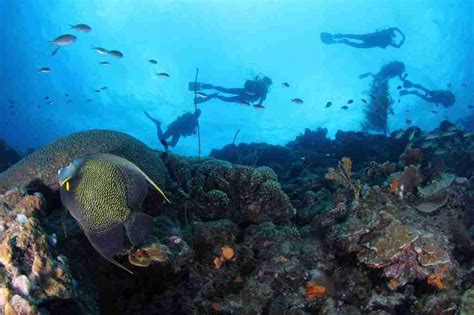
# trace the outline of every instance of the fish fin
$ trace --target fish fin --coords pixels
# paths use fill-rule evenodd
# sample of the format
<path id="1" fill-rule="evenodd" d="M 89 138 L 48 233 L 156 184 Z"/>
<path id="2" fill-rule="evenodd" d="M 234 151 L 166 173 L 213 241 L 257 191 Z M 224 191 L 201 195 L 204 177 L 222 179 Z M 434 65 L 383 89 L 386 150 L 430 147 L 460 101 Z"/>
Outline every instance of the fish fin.
<path id="1" fill-rule="evenodd" d="M 153 218 L 150 216 L 142 212 L 132 212 L 129 219 L 124 224 L 128 237 L 133 246 L 137 246 L 143 242 L 147 236 L 151 231 L 153 227 Z"/>
<path id="2" fill-rule="evenodd" d="M 140 168 L 134 165 L 133 165 L 142 175 L 143 176 L 145 177 L 146 181 L 150 184 L 163 196 L 167 203 L 171 203 L 171 202 L 167 197 L 162 189 L 149 178 Z"/>
<path id="3" fill-rule="evenodd" d="M 65 226 L 65 221 L 67 217 L 68 213 L 68 210 L 65 208 L 64 208 L 61 213 L 61 223 L 64 235 L 66 239 L 68 238 L 67 233 L 66 224 Z"/>
<path id="4" fill-rule="evenodd" d="M 120 268 L 132 274 L 134 273 L 122 265 L 115 260 L 113 256 L 117 254 L 123 250 L 124 233 L 122 224 L 118 224 L 108 230 L 100 232 L 91 231 L 84 229 L 84 232 L 89 240 L 91 244 L 98 253 L 104 258 L 108 261 Z"/>
<path id="5" fill-rule="evenodd" d="M 145 174 L 144 174 L 147 181 L 162 195 L 166 202 L 170 204 L 171 202 L 165 194 L 163 190 L 156 184 Z"/>

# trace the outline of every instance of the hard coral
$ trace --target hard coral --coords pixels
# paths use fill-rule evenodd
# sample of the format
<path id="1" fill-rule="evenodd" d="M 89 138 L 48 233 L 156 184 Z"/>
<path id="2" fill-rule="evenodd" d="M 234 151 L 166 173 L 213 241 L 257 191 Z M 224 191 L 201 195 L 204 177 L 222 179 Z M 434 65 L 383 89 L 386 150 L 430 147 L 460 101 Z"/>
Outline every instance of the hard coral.
<path id="1" fill-rule="evenodd" d="M 162 186 L 166 186 L 168 182 L 168 173 L 162 162 L 158 153 L 152 151 L 149 147 L 139 140 L 124 133 L 108 130 L 91 130 L 71 134 L 67 137 L 61 138 L 50 144 L 34 152 L 2 173 L 0 173 L 0 193 L 4 192 L 10 188 L 21 185 L 28 185 L 35 181 L 48 185 L 57 183 L 57 171 L 62 167 L 67 165 L 75 158 L 84 154 L 105 153 L 109 153 L 117 155 L 126 159 L 134 163 L 152 179 L 156 183 Z"/>
<path id="2" fill-rule="evenodd" d="M 439 289 L 444 289 L 445 287 L 445 286 L 442 281 L 442 276 L 439 272 L 432 274 L 427 278 L 427 283 Z"/>
<path id="3" fill-rule="evenodd" d="M 322 297 L 326 296 L 326 288 L 317 284 L 312 282 L 308 282 L 306 285 L 306 296 L 308 299 L 312 299 L 316 297 Z"/>
<path id="4" fill-rule="evenodd" d="M 0 207 L 4 214 L 0 218 L 3 231 L 0 235 L 0 261 L 2 265 L 3 284 L 8 283 L 1 295 L 3 300 L 0 306 L 4 313 L 31 314 L 43 313 L 43 306 L 51 302 L 63 302 L 70 301 L 85 312 L 90 312 L 94 313 L 95 305 L 80 306 L 86 296 L 79 297 L 73 278 L 69 270 L 69 265 L 64 256 L 58 254 L 53 237 L 46 234 L 40 221 L 33 216 L 28 217 L 21 213 L 34 214 L 38 212 L 45 213 L 45 204 L 43 198 L 40 194 L 28 195 L 21 191 L 17 194 L 21 197 L 16 204 L 10 203 L 8 209 Z M 48 310 L 61 312 L 61 305 L 57 309 L 53 306 Z"/>
<path id="5" fill-rule="evenodd" d="M 423 160 L 424 155 L 422 150 L 418 148 L 407 148 L 404 153 L 400 156 L 400 160 L 404 162 L 406 166 L 407 165 L 416 165 L 420 164 Z"/>

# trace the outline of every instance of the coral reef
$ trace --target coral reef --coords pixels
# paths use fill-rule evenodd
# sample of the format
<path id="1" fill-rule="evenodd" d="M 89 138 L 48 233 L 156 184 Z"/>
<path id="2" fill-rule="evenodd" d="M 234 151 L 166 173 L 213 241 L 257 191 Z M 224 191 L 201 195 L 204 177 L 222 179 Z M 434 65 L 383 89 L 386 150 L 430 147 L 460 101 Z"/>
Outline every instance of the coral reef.
<path id="1" fill-rule="evenodd" d="M 114 258 L 135 273 L 130 275 L 99 256 L 71 217 L 64 218 L 66 237 L 61 222 L 61 206 L 54 194 L 45 196 L 31 187 L 11 190 L 0 196 L 0 266 L 1 271 L 0 308 L 5 313 L 54 313 L 181 314 L 185 313 L 224 314 L 464 314 L 472 313 L 474 245 L 474 191 L 473 164 L 463 164 L 455 159 L 463 156 L 472 161 L 471 143 L 463 132 L 444 122 L 437 130 L 426 134 L 415 128 L 387 136 L 340 131 L 334 140 L 327 139 L 325 130 L 306 131 L 286 146 L 272 146 L 273 154 L 262 154 L 255 167 L 234 164 L 212 158 L 187 158 L 167 153 L 160 154 L 144 149 L 143 154 L 160 160 L 158 165 L 168 177 L 167 193 L 172 201 L 169 205 L 155 204 L 152 195 L 148 196 L 142 208 L 155 219 L 153 229 L 143 246 L 135 247 L 127 243 L 124 251 Z M 451 150 L 442 154 L 433 147 L 421 147 L 435 140 Z M 229 159 L 235 159 L 234 146 L 220 152 Z M 25 183 L 24 177 L 8 178 L 13 187 Z M 38 171 L 38 156 L 28 164 Z M 277 172 L 267 165 L 278 165 Z M 31 172 L 28 178 L 39 178 Z"/>
<path id="2" fill-rule="evenodd" d="M 60 139 L 36 151 L 0 174 L 0 193 L 4 192 L 9 189 L 15 186 L 28 185 L 34 182 L 47 185 L 55 184 L 58 169 L 69 164 L 74 158 L 84 154 L 103 153 L 111 153 L 127 159 L 131 161 L 143 170 L 152 179 L 160 185 L 166 186 L 168 177 L 165 169 L 158 153 L 154 152 L 143 143 L 137 139 L 123 133 L 107 130 L 92 130 L 75 133 Z"/>
<path id="3" fill-rule="evenodd" d="M 2 284 L 0 303 L 0 308 L 4 314 L 39 314 L 45 312 L 66 312 L 71 311 L 94 314 L 98 312 L 98 307 L 91 296 L 87 295 L 75 282 L 70 270 L 68 259 L 57 250 L 57 235 L 46 233 L 40 222 L 46 213 L 46 206 L 45 201 L 41 194 L 27 195 L 25 191 L 13 190 L 0 198 L 0 210 L 3 214 L 0 223 L 1 228 L 0 247 L 1 280 Z"/>

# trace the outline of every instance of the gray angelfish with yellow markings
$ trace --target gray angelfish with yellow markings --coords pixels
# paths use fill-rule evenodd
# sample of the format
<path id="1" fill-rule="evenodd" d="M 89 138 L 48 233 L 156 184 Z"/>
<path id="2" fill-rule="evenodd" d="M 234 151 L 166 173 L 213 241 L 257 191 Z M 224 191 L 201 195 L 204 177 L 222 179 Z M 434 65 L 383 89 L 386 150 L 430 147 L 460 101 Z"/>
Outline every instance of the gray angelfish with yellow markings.
<path id="1" fill-rule="evenodd" d="M 151 230 L 153 225 L 152 217 L 142 212 L 142 205 L 147 193 L 147 182 L 157 189 L 167 202 L 170 202 L 161 189 L 142 171 L 133 163 L 123 158 L 109 154 L 91 154 L 74 159 L 67 167 L 61 168 L 58 172 L 58 178 L 60 186 L 60 193 L 63 204 L 80 225 L 95 250 L 110 262 L 131 273 L 131 271 L 120 264 L 114 259 L 114 255 L 120 253 L 124 248 L 124 231 L 132 245 L 136 246 L 143 242 Z"/>

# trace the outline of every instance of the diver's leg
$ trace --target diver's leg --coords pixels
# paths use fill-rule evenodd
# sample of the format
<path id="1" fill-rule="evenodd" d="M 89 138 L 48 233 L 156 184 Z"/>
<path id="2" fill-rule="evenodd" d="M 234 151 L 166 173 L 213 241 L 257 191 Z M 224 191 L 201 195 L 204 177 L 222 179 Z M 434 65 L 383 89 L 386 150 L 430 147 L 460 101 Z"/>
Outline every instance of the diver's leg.
<path id="1" fill-rule="evenodd" d="M 173 135 L 171 131 L 168 129 L 164 134 L 161 129 L 160 127 L 158 133 L 159 139 L 164 140 L 165 140 L 172 136 Z"/>
<path id="2" fill-rule="evenodd" d="M 162 123 L 157 119 L 152 117 L 148 112 L 144 111 L 144 113 L 147 117 L 148 118 L 156 124 L 154 125 L 158 125 Z"/>
<path id="3" fill-rule="evenodd" d="M 419 89 L 426 93 L 427 93 L 431 92 L 426 88 L 420 84 L 412 84 L 412 87 L 415 88 Z"/>
<path id="4" fill-rule="evenodd" d="M 432 99 L 428 95 L 422 94 L 415 90 L 410 90 L 412 91 L 406 90 L 402 90 L 399 92 L 400 96 L 409 95 L 415 95 L 423 99 L 428 102 L 432 102 Z"/>
<path id="5" fill-rule="evenodd" d="M 241 96 L 235 96 L 229 97 L 218 95 L 215 97 L 225 102 L 237 103 L 238 102 L 242 101 L 242 100 Z"/>
<path id="6" fill-rule="evenodd" d="M 333 38 L 338 39 L 346 38 L 359 40 L 363 41 L 367 38 L 367 34 L 342 34 L 338 33 L 333 35 Z"/>
<path id="7" fill-rule="evenodd" d="M 220 92 L 221 92 L 229 94 L 234 94 L 239 95 L 245 92 L 245 89 L 241 88 L 225 88 L 217 86 L 214 86 L 214 89 Z"/>
<path id="8" fill-rule="evenodd" d="M 180 136 L 179 134 L 174 134 L 172 137 L 172 139 L 170 143 L 167 144 L 172 147 L 176 146 L 177 142 L 178 143 Z"/>
<path id="9" fill-rule="evenodd" d="M 345 44 L 353 47 L 360 48 L 372 48 L 373 46 L 368 45 L 364 42 L 360 43 L 350 41 L 346 39 L 342 39 L 340 40 L 334 40 L 333 43 Z"/>
<path id="10" fill-rule="evenodd" d="M 205 96 L 207 97 L 197 98 L 195 100 L 198 105 L 199 104 L 204 103 L 212 99 L 217 97 L 218 93 L 214 93 L 212 94 Z"/>
<path id="11" fill-rule="evenodd" d="M 161 128 L 161 122 L 151 116 L 145 111 L 146 112 L 144 112 L 147 117 L 154 122 L 157 129 L 157 134 L 158 140 L 162 143 L 166 143 L 165 139 L 169 137 L 169 134 L 167 137 L 168 131 L 164 134 Z"/>

